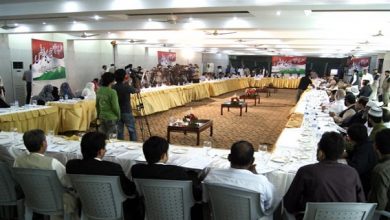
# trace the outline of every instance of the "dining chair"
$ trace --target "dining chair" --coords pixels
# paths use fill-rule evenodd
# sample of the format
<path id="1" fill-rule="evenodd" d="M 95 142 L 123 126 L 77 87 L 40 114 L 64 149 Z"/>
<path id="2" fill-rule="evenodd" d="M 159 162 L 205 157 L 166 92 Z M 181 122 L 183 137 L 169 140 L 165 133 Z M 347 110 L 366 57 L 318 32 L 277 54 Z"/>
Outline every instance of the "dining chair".
<path id="1" fill-rule="evenodd" d="M 123 219 L 123 213 L 122 202 L 126 200 L 127 196 L 123 193 L 119 178 L 118 176 L 87 175 L 75 174 L 69 174 L 71 181 L 73 186 L 79 194 L 82 206 L 82 219 L 101 219 L 110 220 Z"/>
<path id="2" fill-rule="evenodd" d="M 18 194 L 16 190 L 17 188 L 17 184 L 13 178 L 12 175 L 10 168 L 6 163 L 2 162 L 0 162 L 0 206 L 17 206 L 18 219 L 24 219 L 24 209 L 23 200 L 22 196 Z"/>
<path id="3" fill-rule="evenodd" d="M 192 189 L 192 181 L 176 180 L 145 179 L 134 179 L 134 183 L 135 182 L 140 193 L 144 198 L 146 213 L 146 218 L 149 220 L 191 220 L 191 208 L 194 204 L 193 194 Z"/>
<path id="4" fill-rule="evenodd" d="M 264 215 L 261 209 L 260 204 L 260 193 L 232 186 L 222 185 L 224 184 L 207 183 L 203 183 L 205 187 L 204 187 L 210 199 L 211 206 L 212 216 L 214 220 L 253 220 L 258 219 Z"/>
<path id="5" fill-rule="evenodd" d="M 303 220 L 330 220 L 328 219 L 336 220 L 372 220 L 376 206 L 376 203 L 353 203 L 335 202 L 319 203 L 315 203 L 307 202 L 306 207 L 305 214 Z"/>
<path id="6" fill-rule="evenodd" d="M 25 195 L 25 219 L 28 220 L 32 219 L 33 212 L 45 215 L 54 216 L 59 215 L 63 215 L 65 220 L 70 219 L 70 215 L 64 212 L 63 195 L 65 191 L 58 178 L 55 170 L 45 170 L 25 168 L 12 168 L 13 173 L 15 178 L 20 185 Z"/>
<path id="7" fill-rule="evenodd" d="M 390 212 L 381 210 L 376 210 L 374 213 L 374 218 L 373 216 L 372 220 L 380 220 L 382 216 L 383 217 L 385 218 L 383 219 L 390 219 Z"/>

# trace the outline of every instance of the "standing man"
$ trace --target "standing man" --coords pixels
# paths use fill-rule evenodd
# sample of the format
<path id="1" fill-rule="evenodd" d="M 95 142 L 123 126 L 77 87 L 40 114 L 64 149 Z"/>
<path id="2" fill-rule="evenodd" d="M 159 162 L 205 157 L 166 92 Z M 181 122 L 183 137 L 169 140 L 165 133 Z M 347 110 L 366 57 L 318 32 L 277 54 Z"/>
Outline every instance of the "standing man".
<path id="1" fill-rule="evenodd" d="M 382 87 L 382 96 L 384 104 L 383 106 L 386 107 L 388 106 L 389 99 L 390 87 L 390 70 L 386 70 L 385 73 L 385 77 L 382 84 L 381 89 Z"/>
<path id="2" fill-rule="evenodd" d="M 363 69 L 362 81 L 363 83 L 363 80 L 367 80 L 369 81 L 369 85 L 372 85 L 373 81 L 374 83 L 374 79 L 372 75 L 372 74 L 367 72 L 367 69 Z"/>
<path id="3" fill-rule="evenodd" d="M 96 95 L 96 105 L 97 115 L 101 122 L 100 130 L 108 136 L 111 134 L 117 134 L 117 122 L 120 117 L 120 110 L 118 100 L 117 92 L 111 88 L 115 81 L 114 74 L 110 73 L 111 72 L 107 72 L 102 75 L 101 81 L 102 85 Z"/>
<path id="4" fill-rule="evenodd" d="M 27 94 L 25 104 L 30 104 L 31 95 L 32 87 L 32 64 L 29 65 L 29 70 L 27 70 L 24 72 L 22 80 L 26 81 L 26 86 Z"/>
<path id="5" fill-rule="evenodd" d="M 98 75 L 98 78 L 102 78 L 101 77 L 105 72 L 107 72 L 107 65 L 102 65 L 102 69 L 100 71 Z"/>
<path id="6" fill-rule="evenodd" d="M 309 76 L 310 76 L 310 72 L 307 72 L 304 77 L 301 78 L 298 86 L 298 92 L 296 98 L 296 102 L 298 102 L 302 94 L 307 88 L 308 86 L 312 84 L 312 82 Z"/>
<path id="7" fill-rule="evenodd" d="M 123 69 L 119 69 L 115 71 L 115 79 L 117 83 L 112 87 L 117 92 L 120 109 L 120 116 L 119 120 L 117 124 L 117 136 L 119 140 L 124 140 L 124 126 L 126 126 L 130 137 L 130 141 L 137 141 L 137 136 L 135 126 L 135 120 L 132 114 L 130 94 L 133 94 L 139 92 L 139 89 L 135 89 L 134 87 L 129 85 L 128 82 L 124 82 L 126 71 Z"/>

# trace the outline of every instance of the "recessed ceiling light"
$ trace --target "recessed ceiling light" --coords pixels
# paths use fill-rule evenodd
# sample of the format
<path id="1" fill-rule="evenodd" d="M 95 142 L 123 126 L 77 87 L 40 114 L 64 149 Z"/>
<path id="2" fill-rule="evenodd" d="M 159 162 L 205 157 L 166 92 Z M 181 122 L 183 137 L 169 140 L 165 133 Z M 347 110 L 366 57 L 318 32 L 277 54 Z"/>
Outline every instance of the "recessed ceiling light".
<path id="1" fill-rule="evenodd" d="M 193 21 L 193 18 L 191 17 L 189 17 L 189 21 Z"/>
<path id="2" fill-rule="evenodd" d="M 312 11 L 310 10 L 304 10 L 304 14 L 307 16 L 311 15 Z"/>
<path id="3" fill-rule="evenodd" d="M 46 22 L 42 22 L 43 26 L 44 25 L 48 24 Z"/>
<path id="4" fill-rule="evenodd" d="M 94 15 L 93 19 L 94 18 L 96 20 L 101 20 L 99 19 L 103 18 L 98 15 Z"/>
<path id="5" fill-rule="evenodd" d="M 78 21 L 73 21 L 73 24 L 76 24 L 77 22 Z"/>
<path id="6" fill-rule="evenodd" d="M 14 23 L 14 26 L 18 26 L 19 24 L 18 23 Z"/>
<path id="7" fill-rule="evenodd" d="M 151 22 L 153 20 L 150 18 L 148 18 L 148 21 Z"/>
<path id="8" fill-rule="evenodd" d="M 279 9 L 276 13 L 277 16 L 280 16 L 281 15 L 281 11 Z"/>
<path id="9" fill-rule="evenodd" d="M 234 15 L 233 20 L 237 20 L 237 17 L 235 16 Z"/>

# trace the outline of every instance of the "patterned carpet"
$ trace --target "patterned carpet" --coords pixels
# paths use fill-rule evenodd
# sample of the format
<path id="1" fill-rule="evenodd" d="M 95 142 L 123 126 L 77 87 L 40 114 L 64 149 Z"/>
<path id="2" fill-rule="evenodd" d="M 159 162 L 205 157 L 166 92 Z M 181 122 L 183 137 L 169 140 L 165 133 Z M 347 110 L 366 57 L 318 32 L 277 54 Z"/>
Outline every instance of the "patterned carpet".
<path id="1" fill-rule="evenodd" d="M 291 108 L 295 105 L 295 100 L 296 90 L 280 89 L 276 93 L 272 93 L 270 97 L 265 97 L 264 93 L 261 94 L 261 103 L 254 106 L 254 100 L 247 100 L 249 112 L 245 113 L 243 108 L 243 114 L 240 118 L 238 108 L 231 108 L 229 113 L 226 108 L 223 115 L 220 115 L 220 105 L 225 101 L 229 101 L 234 94 L 240 95 L 244 93 L 244 89 L 232 92 L 216 97 L 206 99 L 190 103 L 185 106 L 174 108 L 167 111 L 147 116 L 149 122 L 152 135 L 157 135 L 166 138 L 167 134 L 167 127 L 170 117 L 177 119 L 182 119 L 192 108 L 192 113 L 201 119 L 209 119 L 213 120 L 213 136 L 210 138 L 208 129 L 202 132 L 200 138 L 200 147 L 204 140 L 211 140 L 213 147 L 220 148 L 229 148 L 235 142 L 239 140 L 246 140 L 252 143 L 256 147 L 261 143 L 265 143 L 274 144 L 285 125 L 287 121 L 287 117 Z M 186 133 L 171 132 L 171 143 L 177 145 L 187 145 L 196 146 L 196 133 Z M 141 142 L 141 136 L 139 122 L 139 117 L 137 121 L 138 138 Z"/>

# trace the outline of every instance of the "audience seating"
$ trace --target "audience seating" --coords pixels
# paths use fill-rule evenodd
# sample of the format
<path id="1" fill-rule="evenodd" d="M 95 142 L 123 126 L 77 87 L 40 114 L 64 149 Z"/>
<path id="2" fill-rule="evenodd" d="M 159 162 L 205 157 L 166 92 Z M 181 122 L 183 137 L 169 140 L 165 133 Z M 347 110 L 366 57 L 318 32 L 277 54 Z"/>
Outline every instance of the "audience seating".
<path id="1" fill-rule="evenodd" d="M 307 202 L 306 207 L 305 214 L 303 220 L 330 220 L 328 219 L 336 220 L 371 220 L 373 217 L 376 205 L 375 203 L 343 203 L 339 202 L 327 203 L 315 203 Z"/>
<path id="2" fill-rule="evenodd" d="M 121 185 L 118 176 L 87 175 L 69 174 L 73 185 L 80 197 L 82 205 L 82 219 L 86 219 L 90 218 L 95 219 L 123 219 L 123 210 L 122 203 L 127 199 L 126 195 L 122 191 Z"/>
<path id="3" fill-rule="evenodd" d="M 6 163 L 2 162 L 0 162 L 0 206 L 17 206 L 18 215 L 18 219 L 24 219 L 24 210 L 23 199 L 18 197 L 18 195 L 16 191 L 17 184 L 13 178 L 11 172 L 10 168 Z"/>
<path id="4" fill-rule="evenodd" d="M 258 219 L 264 215 L 262 212 L 260 205 L 260 193 L 231 186 L 228 186 L 220 184 L 204 183 L 205 188 L 210 199 L 211 205 L 212 215 L 214 220 L 220 220 L 224 219 L 235 220 L 253 220 Z"/>
<path id="5" fill-rule="evenodd" d="M 192 189 L 192 181 L 174 180 L 143 179 L 134 179 L 135 182 L 140 193 L 144 198 L 146 213 L 146 218 L 149 220 L 191 220 L 191 208 L 194 204 Z"/>
<path id="6" fill-rule="evenodd" d="M 50 170 L 31 169 L 25 168 L 13 168 L 13 171 L 15 178 L 20 185 L 25 195 L 25 219 L 32 219 L 33 212 L 45 215 L 53 216 L 54 215 L 63 215 L 65 220 L 70 219 L 70 216 L 64 212 L 63 197 L 64 189 L 59 181 L 55 170 Z"/>

